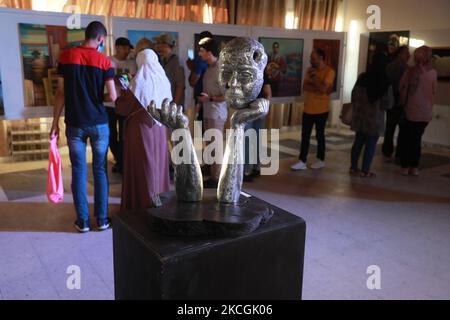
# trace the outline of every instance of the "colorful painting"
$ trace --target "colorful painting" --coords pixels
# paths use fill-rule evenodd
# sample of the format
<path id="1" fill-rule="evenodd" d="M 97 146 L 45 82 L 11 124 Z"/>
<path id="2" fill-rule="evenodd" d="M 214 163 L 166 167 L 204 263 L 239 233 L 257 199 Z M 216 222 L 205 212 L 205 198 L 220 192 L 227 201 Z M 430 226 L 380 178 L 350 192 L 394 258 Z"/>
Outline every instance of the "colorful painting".
<path id="1" fill-rule="evenodd" d="M 450 81 L 450 47 L 446 47 L 448 48 L 433 48 L 433 64 L 438 73 L 438 77 L 439 81 Z"/>
<path id="2" fill-rule="evenodd" d="M 4 116 L 5 114 L 4 106 L 3 91 L 2 86 L 2 82 L 1 73 L 0 76 L 0 116 Z"/>
<path id="3" fill-rule="evenodd" d="M 128 30 L 128 38 L 133 46 L 135 47 L 139 40 L 143 39 L 141 38 L 146 38 L 152 42 L 152 43 L 156 43 L 156 42 L 155 38 L 165 33 L 166 34 L 170 34 L 173 38 L 175 41 L 175 45 L 173 49 L 173 52 L 178 55 L 179 53 L 179 37 L 178 32 L 159 31 L 137 30 Z"/>
<path id="4" fill-rule="evenodd" d="M 410 37 L 410 31 L 393 31 L 391 32 L 374 32 L 370 33 L 369 40 L 367 67 L 371 64 L 374 54 L 378 52 L 381 52 L 387 55 L 390 61 L 394 60 L 394 55 L 396 51 L 399 47 L 404 45 L 408 46 Z"/>
<path id="5" fill-rule="evenodd" d="M 301 96 L 302 78 L 303 55 L 304 39 L 267 38 L 260 38 L 259 40 L 263 45 L 268 56 L 268 64 L 266 70 L 266 74 L 269 80 L 272 90 L 273 97 L 288 97 Z"/>
<path id="6" fill-rule="evenodd" d="M 57 69 L 58 59 L 61 53 L 69 48 L 79 45 L 84 41 L 85 35 L 85 29 L 70 30 L 63 26 L 54 26 L 30 24 L 19 24 L 19 33 L 22 57 L 25 86 L 25 96 L 26 106 L 52 106 L 57 82 L 55 75 Z"/>
<path id="7" fill-rule="evenodd" d="M 336 73 L 336 79 L 340 79 L 338 74 L 339 70 L 340 56 L 340 40 L 316 39 L 314 39 L 313 44 L 313 49 L 322 49 L 325 53 L 325 63 L 332 68 Z M 333 92 L 337 92 L 337 85 L 338 81 L 336 80 L 334 84 L 334 88 Z"/>

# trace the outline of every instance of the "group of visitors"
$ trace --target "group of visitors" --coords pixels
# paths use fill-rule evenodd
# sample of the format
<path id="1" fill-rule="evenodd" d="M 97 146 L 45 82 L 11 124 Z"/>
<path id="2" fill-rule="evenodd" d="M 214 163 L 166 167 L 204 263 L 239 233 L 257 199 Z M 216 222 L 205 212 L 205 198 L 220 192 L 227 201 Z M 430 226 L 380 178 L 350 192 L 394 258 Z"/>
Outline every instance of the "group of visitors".
<path id="1" fill-rule="evenodd" d="M 82 233 L 90 231 L 89 210 L 87 192 L 87 177 L 86 148 L 88 139 L 92 145 L 95 201 L 94 215 L 97 221 L 97 229 L 101 231 L 109 228 L 111 221 L 108 215 L 108 192 L 107 155 L 109 146 L 116 161 L 111 171 L 123 174 L 121 210 L 138 210 L 161 205 L 159 195 L 170 190 L 169 172 L 171 167 L 166 129 L 149 115 L 146 109 L 153 100 L 159 109 L 166 99 L 182 107 L 185 103 L 185 79 L 184 70 L 178 57 L 174 52 L 175 42 L 170 34 L 162 34 L 152 40 L 143 38 L 134 47 L 127 38 L 118 38 L 115 43 L 115 54 L 109 58 L 102 54 L 108 31 L 101 22 L 93 22 L 87 27 L 85 41 L 81 46 L 70 49 L 60 55 L 58 70 L 59 76 L 51 136 L 59 136 L 59 119 L 64 107 L 65 113 L 66 133 L 72 167 L 72 190 L 77 217 L 75 228 Z M 190 84 L 195 90 L 196 102 L 204 124 L 204 129 L 217 129 L 223 133 L 228 116 L 228 110 L 223 90 L 219 83 L 219 70 L 218 66 L 219 48 L 211 33 L 203 31 L 198 44 L 198 58 L 187 63 L 191 67 Z M 221 167 L 219 158 L 207 171 L 210 178 L 204 184 L 206 188 L 217 188 Z"/>
<path id="2" fill-rule="evenodd" d="M 428 124 L 432 118 L 433 101 L 436 89 L 437 79 L 437 73 L 432 66 L 432 52 L 431 48 L 424 46 L 414 50 L 414 66 L 409 67 L 408 63 L 410 59 L 409 47 L 403 46 L 398 48 L 393 61 L 389 63 L 387 55 L 381 52 L 375 54 L 367 71 L 359 76 L 352 93 L 352 114 L 351 129 L 356 133 L 351 152 L 350 175 L 366 178 L 375 178 L 376 174 L 370 171 L 380 137 L 384 135 L 382 151 L 386 161 L 401 165 L 401 174 L 405 176 L 418 176 L 421 153 L 422 137 Z M 305 105 L 303 117 L 300 160 L 290 168 L 295 171 L 308 169 L 307 158 L 312 128 L 316 127 L 317 147 L 317 159 L 310 167 L 314 169 L 320 169 L 325 167 L 325 128 L 329 113 L 330 95 L 335 75 L 334 71 L 324 63 L 325 54 L 320 48 L 311 54 L 311 65 L 304 79 Z M 394 146 L 394 138 L 397 128 L 399 129 L 396 148 Z M 359 164 L 362 153 L 362 165 Z"/>

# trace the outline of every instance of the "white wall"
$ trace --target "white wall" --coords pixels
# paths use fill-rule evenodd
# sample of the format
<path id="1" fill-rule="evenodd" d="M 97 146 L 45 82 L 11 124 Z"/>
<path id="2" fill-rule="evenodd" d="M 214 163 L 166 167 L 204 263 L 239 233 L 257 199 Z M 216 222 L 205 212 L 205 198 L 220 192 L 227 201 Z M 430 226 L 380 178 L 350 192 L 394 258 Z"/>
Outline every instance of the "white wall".
<path id="1" fill-rule="evenodd" d="M 369 30 L 366 23 L 368 16 L 367 11 L 368 5 L 378 5 L 381 9 L 381 30 L 375 31 L 387 31 L 410 30 L 412 38 L 427 40 L 428 45 L 432 46 L 450 47 L 450 0 L 344 0 L 344 30 L 348 32 L 348 41 L 346 65 L 346 77 L 343 90 L 344 102 L 349 101 L 350 94 L 358 74 L 366 69 Z M 450 146 L 450 102 L 450 84 L 440 83 L 437 103 L 434 108 L 433 121 L 427 129 L 424 139 L 426 143 Z"/>
<path id="2" fill-rule="evenodd" d="M 381 8 L 382 20 L 382 30 L 409 30 L 444 29 L 450 27 L 449 13 L 450 13 L 450 0 L 344 0 L 345 14 L 344 18 L 345 24 L 345 30 L 348 30 L 349 26 L 351 20 L 355 20 L 366 21 L 368 16 L 366 12 L 369 5 L 377 5 Z"/>

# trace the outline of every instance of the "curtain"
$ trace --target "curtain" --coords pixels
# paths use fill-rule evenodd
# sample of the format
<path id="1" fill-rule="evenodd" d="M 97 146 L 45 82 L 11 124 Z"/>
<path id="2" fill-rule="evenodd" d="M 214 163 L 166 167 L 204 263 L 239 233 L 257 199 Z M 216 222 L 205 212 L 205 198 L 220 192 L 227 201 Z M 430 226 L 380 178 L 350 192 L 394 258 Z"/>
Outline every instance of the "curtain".
<path id="1" fill-rule="evenodd" d="M 232 23 L 238 24 L 284 28 L 286 25 L 286 17 L 288 13 L 293 13 L 294 19 L 292 27 L 296 29 L 309 29 L 334 31 L 335 27 L 339 3 L 343 0 L 248 0 L 235 0 L 230 2 L 230 8 L 234 11 L 231 13 Z"/>
<path id="2" fill-rule="evenodd" d="M 334 31 L 339 5 L 343 0 L 67 0 L 66 6 L 76 5 L 80 7 L 81 13 L 86 14 L 169 20 L 221 24 L 237 24 L 284 28 L 286 24 L 286 16 L 288 12 L 292 13 L 287 3 L 293 4 L 294 23 L 293 27 L 297 29 L 308 29 Z M 0 7 L 6 7 L 24 9 L 32 9 L 32 0 L 0 0 Z"/>
<path id="3" fill-rule="evenodd" d="M 199 22 L 220 23 L 229 23 L 229 0 L 105 0 L 101 1 L 97 0 L 68 0 L 66 6 L 78 5 L 81 9 L 81 13 L 86 14 L 93 14 L 111 16 L 117 16 L 139 18 Z M 208 21 L 204 21 L 205 12 L 210 19 Z"/>
<path id="4" fill-rule="evenodd" d="M 296 28 L 301 29 L 323 30 L 330 31 L 334 31 L 336 23 L 337 15 L 339 4 L 342 0 L 295 0 L 294 7 L 294 16 L 296 20 Z"/>
<path id="5" fill-rule="evenodd" d="M 32 9 L 32 0 L 0 0 L 0 7 L 16 8 L 21 9 Z"/>
<path id="6" fill-rule="evenodd" d="M 235 20 L 235 24 L 252 25 L 257 26 L 276 27 L 285 28 L 286 4 L 286 0 L 234 0 Z"/>

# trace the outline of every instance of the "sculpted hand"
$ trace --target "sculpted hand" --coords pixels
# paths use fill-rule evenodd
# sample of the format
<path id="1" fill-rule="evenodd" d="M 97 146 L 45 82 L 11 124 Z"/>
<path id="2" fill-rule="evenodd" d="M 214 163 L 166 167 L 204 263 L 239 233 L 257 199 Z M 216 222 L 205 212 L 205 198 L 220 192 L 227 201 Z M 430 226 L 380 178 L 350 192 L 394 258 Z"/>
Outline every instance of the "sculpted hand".
<path id="1" fill-rule="evenodd" d="M 170 103 L 168 99 L 166 99 L 162 102 L 162 106 L 160 110 L 156 108 L 156 104 L 153 100 L 147 109 L 148 113 L 157 121 L 161 123 L 169 128 L 173 130 L 180 129 L 187 129 L 189 126 L 189 119 L 183 114 L 183 110 L 182 106 L 178 106 L 174 102 Z"/>
<path id="2" fill-rule="evenodd" d="M 266 116 L 269 110 L 270 104 L 269 100 L 261 98 L 256 100 L 250 104 L 250 108 L 242 109 L 239 110 L 234 113 L 231 119 L 231 123 L 233 127 L 235 127 L 258 119 L 262 117 Z"/>

